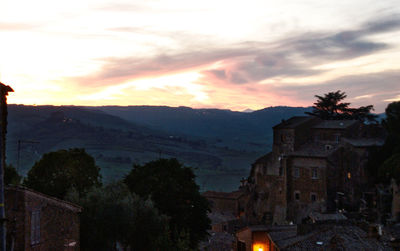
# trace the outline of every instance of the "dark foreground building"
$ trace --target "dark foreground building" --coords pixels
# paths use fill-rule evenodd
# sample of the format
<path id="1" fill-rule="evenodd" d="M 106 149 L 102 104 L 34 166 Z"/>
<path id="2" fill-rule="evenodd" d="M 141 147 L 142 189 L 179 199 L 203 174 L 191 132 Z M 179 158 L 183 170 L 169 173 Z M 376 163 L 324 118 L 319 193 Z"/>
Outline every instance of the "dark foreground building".
<path id="1" fill-rule="evenodd" d="M 56 251 L 63 250 L 79 250 L 79 231 L 80 223 L 79 219 L 80 207 L 71 203 L 38 192 L 22 187 L 7 187 L 5 193 L 7 225 L 7 250 L 23 251 L 32 250 L 52 250 Z"/>

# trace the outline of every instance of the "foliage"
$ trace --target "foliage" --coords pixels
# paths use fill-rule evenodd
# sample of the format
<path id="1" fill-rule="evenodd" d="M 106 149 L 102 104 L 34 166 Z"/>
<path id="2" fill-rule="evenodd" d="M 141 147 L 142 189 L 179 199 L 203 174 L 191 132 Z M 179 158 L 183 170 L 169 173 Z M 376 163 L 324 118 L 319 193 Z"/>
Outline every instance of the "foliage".
<path id="1" fill-rule="evenodd" d="M 18 173 L 14 167 L 14 166 L 10 164 L 6 164 L 5 168 L 4 169 L 4 181 L 5 185 L 16 185 L 20 184 L 21 178 L 22 178 Z"/>
<path id="2" fill-rule="evenodd" d="M 387 183 L 389 183 L 392 177 L 393 178 L 398 182 L 400 181 L 400 180 L 400 152 L 396 153 L 391 156 L 386 160 L 384 162 L 380 168 L 379 170 L 379 174 L 381 178 L 381 180 Z"/>
<path id="3" fill-rule="evenodd" d="M 375 154 L 371 156 L 370 165 L 374 165 L 379 167 L 378 176 L 380 181 L 386 183 L 390 182 L 391 178 L 395 178 L 396 182 L 400 182 L 400 101 L 396 101 L 389 104 L 385 110 L 386 114 L 386 118 L 382 122 L 383 126 L 387 129 L 388 135 L 385 142 L 384 146 Z"/>
<path id="4" fill-rule="evenodd" d="M 385 110 L 386 116 L 387 117 L 383 120 L 383 124 L 388 131 L 388 132 L 394 136 L 399 137 L 400 135 L 400 101 L 396 101 L 398 102 L 393 102 L 389 104 Z"/>
<path id="5" fill-rule="evenodd" d="M 170 217 L 169 225 L 171 230 L 171 237 L 174 242 L 180 240 L 181 233 L 185 233 L 189 236 L 191 248 L 196 248 L 199 242 L 207 236 L 206 230 L 210 227 L 210 221 L 207 216 L 209 208 L 208 201 L 200 195 L 198 186 L 195 182 L 195 176 L 191 168 L 184 166 L 175 159 L 161 159 L 142 165 L 135 165 L 124 181 L 128 186 L 131 192 L 135 193 L 144 198 L 151 198 L 160 212 Z"/>
<path id="6" fill-rule="evenodd" d="M 314 104 L 312 112 L 305 112 L 307 114 L 318 117 L 322 119 L 330 120 L 353 119 L 363 121 L 370 121 L 376 122 L 377 116 L 370 112 L 374 110 L 372 105 L 364 106 L 357 108 L 349 108 L 350 103 L 345 103 L 341 101 L 347 97 L 346 93 L 339 90 L 335 92 L 329 92 L 323 96 L 315 95 L 317 100 Z"/>
<path id="7" fill-rule="evenodd" d="M 37 162 L 33 166 L 24 182 L 25 185 L 36 190 L 62 199 L 70 189 L 75 189 L 81 197 L 89 189 L 94 186 L 99 186 L 101 183 L 100 169 L 96 166 L 94 158 L 87 154 L 84 149 L 80 149 L 74 148 L 75 149 L 61 150 L 44 154 L 42 158 Z"/>
<path id="8" fill-rule="evenodd" d="M 103 188 L 96 188 L 89 192 L 86 197 L 81 197 L 72 192 L 68 194 L 68 199 L 82 206 L 83 210 L 81 216 L 81 250 L 116 250 L 118 244 L 125 248 L 129 247 L 132 250 L 170 250 L 171 243 L 168 237 L 168 230 L 167 217 L 159 214 L 158 210 L 154 208 L 153 203 L 149 200 L 144 201 L 134 194 L 131 194 L 124 183 L 120 182 L 111 184 Z"/>

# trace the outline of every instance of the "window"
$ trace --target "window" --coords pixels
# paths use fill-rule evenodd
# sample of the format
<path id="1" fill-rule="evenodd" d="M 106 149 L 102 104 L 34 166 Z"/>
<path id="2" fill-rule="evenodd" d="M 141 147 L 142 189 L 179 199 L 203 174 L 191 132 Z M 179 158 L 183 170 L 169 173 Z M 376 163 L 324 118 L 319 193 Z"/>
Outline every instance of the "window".
<path id="1" fill-rule="evenodd" d="M 294 193 L 294 197 L 296 201 L 299 201 L 300 199 L 300 192 L 299 191 L 295 191 Z"/>
<path id="2" fill-rule="evenodd" d="M 317 199 L 317 195 L 315 193 L 311 193 L 310 197 L 311 201 L 311 202 L 315 202 Z"/>
<path id="3" fill-rule="evenodd" d="M 296 178 L 300 177 L 300 171 L 298 167 L 295 167 L 293 170 L 293 176 Z"/>
<path id="4" fill-rule="evenodd" d="M 36 210 L 31 212 L 31 243 L 32 245 L 40 243 L 40 210 Z"/>
<path id="5" fill-rule="evenodd" d="M 281 134 L 281 142 L 284 143 L 286 142 L 286 135 L 285 134 Z"/>
<path id="6" fill-rule="evenodd" d="M 335 137 L 336 144 L 337 143 L 340 141 L 340 134 L 336 134 Z"/>
<path id="7" fill-rule="evenodd" d="M 318 169 L 317 168 L 313 168 L 312 171 L 312 179 L 318 179 Z"/>
<path id="8" fill-rule="evenodd" d="M 351 179 L 351 172 L 348 172 L 347 174 L 347 178 L 350 179 Z"/>

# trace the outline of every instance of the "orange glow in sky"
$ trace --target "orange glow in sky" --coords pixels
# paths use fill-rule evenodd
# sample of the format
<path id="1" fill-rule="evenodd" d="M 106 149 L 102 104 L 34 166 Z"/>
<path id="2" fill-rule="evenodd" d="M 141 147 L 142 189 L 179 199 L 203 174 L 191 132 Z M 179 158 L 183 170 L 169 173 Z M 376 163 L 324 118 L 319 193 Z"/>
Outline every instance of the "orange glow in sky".
<path id="1" fill-rule="evenodd" d="M 316 0 L 271 2 L 258 0 L 240 1 L 182 1 L 178 0 L 162 1 L 86 0 L 56 1 L 44 0 L 32 1 L 22 0 L 12 1 L 6 0 L 0 9 L 0 81 L 11 86 L 16 91 L 9 96 L 9 103 L 28 104 L 79 105 L 160 105 L 231 109 L 235 110 L 254 109 L 280 105 L 295 106 L 312 106 L 314 95 L 339 90 L 348 93 L 348 101 L 355 106 L 374 104 L 377 112 L 382 112 L 388 103 L 400 99 L 400 6 L 395 0 L 379 1 L 365 0 L 321 2 Z"/>

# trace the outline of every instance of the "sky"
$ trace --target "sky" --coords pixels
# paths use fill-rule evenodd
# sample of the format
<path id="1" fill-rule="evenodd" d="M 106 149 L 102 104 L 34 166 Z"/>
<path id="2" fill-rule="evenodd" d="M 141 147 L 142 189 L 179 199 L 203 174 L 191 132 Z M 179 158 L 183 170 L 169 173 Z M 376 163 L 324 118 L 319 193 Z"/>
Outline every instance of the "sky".
<path id="1" fill-rule="evenodd" d="M 328 1 L 314 0 L 280 1 L 258 0 L 235 1 L 215 0 L 163 0 L 130 1 L 78 0 L 61 1 L 47 0 L 5 0 L 0 2 L 0 81 L 12 87 L 15 92 L 9 95 L 9 103 L 36 105 L 151 105 L 188 106 L 196 108 L 216 108 L 236 110 L 257 109 L 272 106 L 311 106 L 315 100 L 314 95 L 340 90 L 346 92 L 348 101 L 355 107 L 373 104 L 376 112 L 383 112 L 389 102 L 400 100 L 400 5 L 397 0 L 343 0 Z"/>

